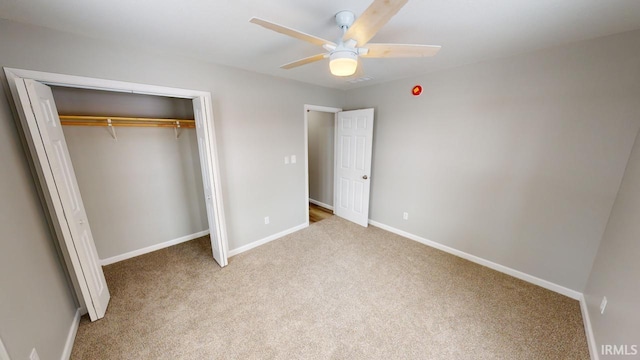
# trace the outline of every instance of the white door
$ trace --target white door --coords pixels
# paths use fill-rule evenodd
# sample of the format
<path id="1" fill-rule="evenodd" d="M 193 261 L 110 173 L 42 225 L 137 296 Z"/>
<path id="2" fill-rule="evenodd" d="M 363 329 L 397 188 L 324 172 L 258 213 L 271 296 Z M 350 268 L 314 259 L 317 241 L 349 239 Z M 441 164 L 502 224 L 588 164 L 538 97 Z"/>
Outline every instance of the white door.
<path id="1" fill-rule="evenodd" d="M 58 235 L 72 262 L 71 276 L 75 276 L 80 287 L 86 307 L 92 321 L 104 317 L 110 297 L 103 271 L 97 253 L 81 196 L 61 126 L 51 89 L 47 86 L 32 80 L 24 79 L 24 85 L 29 100 L 21 98 L 21 102 L 27 121 L 35 121 L 35 125 L 27 135 L 32 137 L 33 142 L 39 144 L 37 154 L 38 162 L 45 177 L 53 181 L 47 181 L 53 211 L 52 216 L 56 216 L 60 225 Z"/>
<path id="2" fill-rule="evenodd" d="M 335 173 L 335 192 L 336 200 L 334 206 L 334 214 L 365 227 L 369 226 L 368 223 L 371 166 L 374 113 L 374 109 L 362 109 L 350 111 L 338 112 L 335 151 L 336 166 Z"/>
<path id="3" fill-rule="evenodd" d="M 205 140 L 212 135 L 209 129 L 204 124 L 204 112 L 208 110 L 202 98 L 197 98 L 193 100 L 193 104 L 197 138 L 203 183 L 204 194 L 208 220 L 211 244 L 214 259 L 219 265 L 223 267 L 227 265 L 227 260 L 219 230 L 216 225 L 216 217 L 218 214 L 218 210 L 216 206 L 216 202 L 214 184 L 214 174 L 211 172 L 214 167 L 212 163 L 213 158 L 212 153 L 212 149 L 208 146 L 210 142 Z"/>

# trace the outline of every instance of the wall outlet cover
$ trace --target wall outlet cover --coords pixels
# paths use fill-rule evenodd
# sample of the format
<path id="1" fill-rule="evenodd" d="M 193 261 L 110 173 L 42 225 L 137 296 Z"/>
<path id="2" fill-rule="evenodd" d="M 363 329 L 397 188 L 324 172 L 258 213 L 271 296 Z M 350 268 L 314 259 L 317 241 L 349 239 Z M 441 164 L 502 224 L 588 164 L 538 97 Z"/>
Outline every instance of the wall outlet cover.
<path id="1" fill-rule="evenodd" d="M 404 220 L 408 220 L 409 215 L 408 212 L 404 212 L 403 214 L 403 218 Z"/>
<path id="2" fill-rule="evenodd" d="M 296 155 L 292 155 L 291 158 L 291 163 L 294 164 L 298 161 L 297 160 Z"/>
<path id="3" fill-rule="evenodd" d="M 268 216 L 264 218 L 264 222 L 265 224 L 269 224 L 270 223 L 270 219 Z"/>

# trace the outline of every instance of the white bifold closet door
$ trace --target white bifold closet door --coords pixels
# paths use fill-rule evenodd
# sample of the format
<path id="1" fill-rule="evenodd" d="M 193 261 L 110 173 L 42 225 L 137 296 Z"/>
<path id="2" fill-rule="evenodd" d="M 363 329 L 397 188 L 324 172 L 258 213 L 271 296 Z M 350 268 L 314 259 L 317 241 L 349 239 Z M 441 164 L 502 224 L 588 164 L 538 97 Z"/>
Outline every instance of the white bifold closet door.
<path id="1" fill-rule="evenodd" d="M 72 263 L 70 276 L 75 277 L 74 281 L 79 287 L 88 312 L 92 321 L 104 317 L 110 299 L 110 295 L 99 259 L 67 147 L 52 92 L 49 87 L 33 80 L 22 79 L 27 95 L 19 98 L 27 120 L 30 124 L 27 136 L 31 136 L 37 152 L 37 170 L 42 171 L 49 194 L 48 204 L 58 231 L 64 237 L 60 241 L 60 246 L 65 248 Z"/>
<path id="2" fill-rule="evenodd" d="M 213 256 L 217 263 L 223 267 L 228 264 L 223 247 L 222 239 L 215 218 L 218 214 L 215 203 L 216 199 L 213 178 L 214 175 L 212 171 L 214 168 L 212 151 L 206 138 L 211 135 L 204 121 L 204 112 L 208 110 L 202 98 L 194 98 L 193 105 L 200 162 L 203 181 L 203 187 L 209 227 L 210 238 Z"/>

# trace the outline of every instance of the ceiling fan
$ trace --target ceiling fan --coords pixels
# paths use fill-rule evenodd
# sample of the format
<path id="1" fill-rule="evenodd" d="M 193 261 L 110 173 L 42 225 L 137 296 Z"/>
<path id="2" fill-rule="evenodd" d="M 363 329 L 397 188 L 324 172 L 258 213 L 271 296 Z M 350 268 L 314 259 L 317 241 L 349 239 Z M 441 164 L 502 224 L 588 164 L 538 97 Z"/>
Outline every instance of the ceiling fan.
<path id="1" fill-rule="evenodd" d="M 289 28 L 272 22 L 255 17 L 251 18 L 250 22 L 291 37 L 308 42 L 315 45 L 321 46 L 328 52 L 315 55 L 282 65 L 282 69 L 290 69 L 329 58 L 329 65 L 331 73 L 336 76 L 353 76 L 357 71 L 362 72 L 362 67 L 359 63 L 359 58 L 391 58 L 426 57 L 433 56 L 440 50 L 441 46 L 429 45 L 367 43 L 409 0 L 375 0 L 356 21 L 354 12 L 346 10 L 338 12 L 335 16 L 336 21 L 342 32 L 342 36 L 335 42 L 330 41 Z"/>

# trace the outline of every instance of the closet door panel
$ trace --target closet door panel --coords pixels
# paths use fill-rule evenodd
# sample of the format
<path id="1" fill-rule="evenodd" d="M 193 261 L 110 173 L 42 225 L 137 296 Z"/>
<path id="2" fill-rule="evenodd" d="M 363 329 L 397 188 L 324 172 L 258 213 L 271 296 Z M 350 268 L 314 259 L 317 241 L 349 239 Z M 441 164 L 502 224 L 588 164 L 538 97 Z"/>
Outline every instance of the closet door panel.
<path id="1" fill-rule="evenodd" d="M 203 183 L 204 196 L 207 212 L 213 256 L 217 263 L 223 267 L 227 265 L 227 259 L 223 247 L 222 238 L 216 220 L 218 213 L 216 205 L 216 195 L 214 177 L 212 170 L 214 169 L 213 163 L 214 155 L 211 146 L 214 142 L 212 132 L 207 125 L 205 121 L 205 112 L 208 110 L 202 98 L 195 98 L 193 102 L 197 138 Z"/>
<path id="2" fill-rule="evenodd" d="M 66 143 L 51 90 L 48 86 L 32 80 L 25 79 L 24 82 L 30 107 L 22 106 L 26 116 L 34 120 L 35 129 L 30 129 L 30 135 L 34 136 L 33 141 L 42 144 L 41 150 L 35 155 L 45 177 L 45 181 L 53 211 L 51 215 L 57 219 L 59 225 L 56 229 L 60 245 L 66 248 L 72 263 L 71 276 L 75 276 L 91 319 L 93 321 L 104 317 L 110 298 L 109 292 L 99 259 Z"/>

